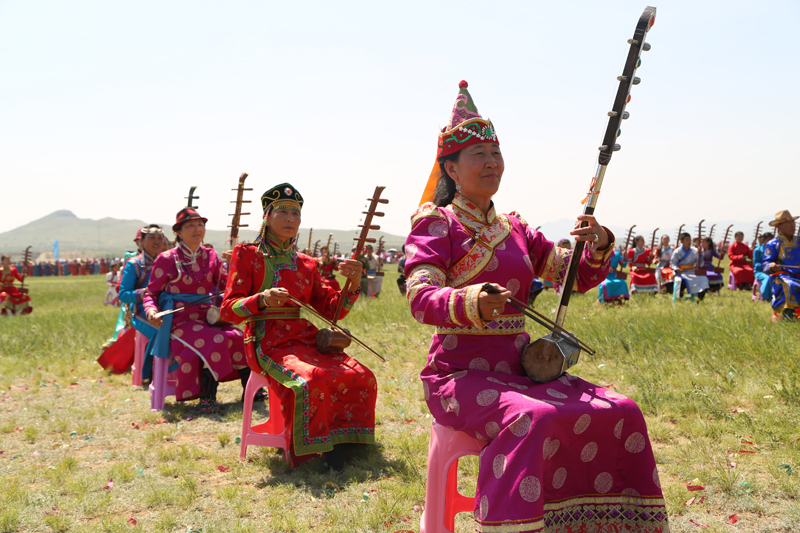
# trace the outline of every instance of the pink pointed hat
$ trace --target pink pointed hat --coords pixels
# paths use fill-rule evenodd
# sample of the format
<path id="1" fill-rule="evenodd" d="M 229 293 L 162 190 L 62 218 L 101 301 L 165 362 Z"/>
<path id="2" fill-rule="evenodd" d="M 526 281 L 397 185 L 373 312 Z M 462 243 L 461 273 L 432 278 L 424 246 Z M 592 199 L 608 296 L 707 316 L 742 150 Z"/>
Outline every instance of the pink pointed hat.
<path id="1" fill-rule="evenodd" d="M 459 83 L 459 92 L 453 107 L 449 123 L 439 134 L 436 160 L 421 200 L 420 204 L 432 201 L 441 172 L 439 167 L 438 160 L 461 150 L 471 145 L 481 143 L 499 143 L 495 130 L 490 120 L 483 119 L 477 109 L 468 90 L 468 83 L 463 80 Z"/>

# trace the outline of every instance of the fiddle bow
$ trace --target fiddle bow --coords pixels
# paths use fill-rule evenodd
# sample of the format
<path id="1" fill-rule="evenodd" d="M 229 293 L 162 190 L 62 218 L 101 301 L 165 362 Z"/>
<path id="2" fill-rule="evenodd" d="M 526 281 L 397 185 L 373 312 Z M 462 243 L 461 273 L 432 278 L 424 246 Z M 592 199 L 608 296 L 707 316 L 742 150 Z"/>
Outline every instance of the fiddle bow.
<path id="1" fill-rule="evenodd" d="M 350 332 L 338 326 L 338 319 L 344 304 L 345 296 L 351 289 L 351 282 L 348 277 L 341 291 L 337 307 L 332 321 L 328 321 L 331 327 L 318 330 L 316 342 L 318 350 L 323 353 L 329 353 L 341 350 L 349 345 L 351 339 L 355 339 Z M 373 217 L 383 217 L 384 213 L 376 211 L 378 204 L 388 204 L 389 200 L 380 198 L 382 191 L 386 188 L 382 186 L 377 186 L 372 197 L 367 199 L 370 203 L 368 210 L 361 213 L 366 215 L 360 228 L 362 228 L 359 237 L 355 239 L 356 243 L 351 259 L 358 259 L 366 243 L 375 243 L 376 239 L 367 237 L 370 230 L 379 230 L 381 226 L 372 224 Z M 373 354 L 378 355 L 374 351 L 370 349 Z M 378 356 L 381 360 L 385 361 L 382 357 Z"/>
<path id="2" fill-rule="evenodd" d="M 623 120 L 628 118 L 629 114 L 625 109 L 631 99 L 630 92 L 633 85 L 638 85 L 641 80 L 635 76 L 636 70 L 640 67 L 642 51 L 648 51 L 651 47 L 644 39 L 655 21 L 656 7 L 647 6 L 637 21 L 633 37 L 628 40 L 629 48 L 622 74 L 617 77 L 619 84 L 612 109 L 608 114 L 608 123 L 599 152 L 597 169 L 591 180 L 588 193 L 582 202 L 585 205 L 583 215 L 593 215 L 606 171 L 614 152 L 622 148 L 615 142 L 621 134 L 620 126 Z M 578 361 L 580 354 L 581 346 L 554 328 L 549 334 L 528 345 L 523 352 L 522 363 L 529 377 L 535 382 L 545 383 L 557 378 Z M 577 279 L 578 266 L 585 247 L 585 241 L 577 241 L 565 278 L 558 306 L 555 323 L 559 328 L 563 327 L 571 295 Z M 585 228 L 589 224 L 584 221 L 580 226 Z"/>

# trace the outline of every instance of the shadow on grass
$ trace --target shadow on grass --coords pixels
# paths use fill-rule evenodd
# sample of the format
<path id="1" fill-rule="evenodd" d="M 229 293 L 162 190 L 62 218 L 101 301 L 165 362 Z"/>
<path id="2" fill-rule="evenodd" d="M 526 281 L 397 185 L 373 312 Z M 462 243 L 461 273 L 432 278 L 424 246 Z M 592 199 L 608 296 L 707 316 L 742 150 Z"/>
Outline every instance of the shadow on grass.
<path id="1" fill-rule="evenodd" d="M 293 469 L 289 467 L 280 449 L 265 449 L 260 457 L 252 460 L 270 471 L 257 485 L 258 489 L 288 487 L 301 490 L 317 498 L 333 498 L 336 492 L 343 490 L 349 485 L 359 484 L 371 480 L 376 480 L 398 476 L 406 480 L 415 479 L 418 475 L 415 468 L 404 459 L 390 459 L 384 456 L 384 446 L 364 444 L 352 457 L 341 471 L 336 471 L 326 466 L 324 454 Z"/>

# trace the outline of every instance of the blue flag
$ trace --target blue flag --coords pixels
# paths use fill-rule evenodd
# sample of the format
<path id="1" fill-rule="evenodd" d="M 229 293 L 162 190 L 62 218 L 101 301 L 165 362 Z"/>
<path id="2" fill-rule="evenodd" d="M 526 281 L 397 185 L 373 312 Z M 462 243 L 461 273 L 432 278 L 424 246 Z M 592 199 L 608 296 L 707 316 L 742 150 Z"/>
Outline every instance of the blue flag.
<path id="1" fill-rule="evenodd" d="M 53 250 L 56 262 L 59 258 L 59 255 L 58 242 L 56 239 L 54 242 L 53 240 Z"/>

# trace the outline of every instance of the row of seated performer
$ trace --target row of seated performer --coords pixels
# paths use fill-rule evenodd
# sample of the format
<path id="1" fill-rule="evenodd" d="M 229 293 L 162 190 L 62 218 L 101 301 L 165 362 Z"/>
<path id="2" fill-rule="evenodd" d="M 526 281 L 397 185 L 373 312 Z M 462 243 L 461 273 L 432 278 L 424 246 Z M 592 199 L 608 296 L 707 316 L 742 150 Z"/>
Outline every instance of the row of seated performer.
<path id="1" fill-rule="evenodd" d="M 611 271 L 598 289 L 598 300 L 599 304 L 623 301 L 629 299 L 631 293 L 655 293 L 664 290 L 668 293 L 674 293 L 674 283 L 678 281 L 678 289 L 674 295 L 682 295 L 686 289 L 693 298 L 696 294 L 701 301 L 707 291 L 719 291 L 724 284 L 720 270 L 714 266 L 713 260 L 720 257 L 712 240 L 706 236 L 703 240 L 702 262 L 699 258 L 698 247 L 693 245 L 689 233 L 682 233 L 680 237 L 680 244 L 677 248 L 672 246 L 668 235 L 662 235 L 660 246 L 654 250 L 645 246 L 644 236 L 639 235 L 634 240 L 635 245 L 624 255 L 616 251 L 611 258 Z M 729 288 L 751 290 L 755 279 L 753 264 L 754 253 L 744 241 L 744 232 L 735 232 L 735 242 L 728 247 L 727 253 L 730 259 L 731 280 Z M 624 279 L 617 275 L 617 268 L 631 266 L 631 278 L 630 293 Z M 772 234 L 765 234 L 759 237 L 760 242 L 770 238 Z"/>
<path id="2" fill-rule="evenodd" d="M 669 531 L 660 482 L 643 415 L 635 403 L 623 395 L 568 374 L 546 384 L 536 384 L 526 376 L 519 357 L 531 338 L 525 331 L 524 318 L 505 303 L 510 296 L 523 296 L 536 277 L 562 283 L 573 252 L 556 246 L 517 215 L 497 213 L 492 202 L 505 167 L 493 125 L 479 115 L 463 81 L 448 126 L 439 134 L 438 172 L 432 173 L 406 244 L 407 299 L 414 319 L 435 327 L 427 363 L 421 375 L 425 401 L 437 423 L 487 442 L 481 454 L 474 513 L 480 530 L 523 532 L 565 528 L 598 530 L 613 528 L 658 533 Z M 338 269 L 356 291 L 339 293 L 322 281 L 313 259 L 293 251 L 304 200 L 293 186 L 282 183 L 262 195 L 264 222 L 257 243 L 237 245 L 232 251 L 229 276 L 214 251 L 201 246 L 205 221 L 194 209 L 182 209 L 175 226 L 181 245 L 154 258 L 149 283 L 139 297 L 148 322 L 156 329 L 147 351 L 163 358 L 158 335 L 169 341 L 170 354 L 177 363 L 179 401 L 206 394 L 205 367 L 215 380 L 236 377 L 235 368 L 245 364 L 273 380 L 290 437 L 289 460 L 295 465 L 326 451 L 329 464 L 347 456 L 356 444 L 374 444 L 374 412 L 378 386 L 371 370 L 343 353 L 323 354 L 316 349 L 316 328 L 301 317 L 291 295 L 332 320 L 341 298 L 343 318 L 359 296 L 362 264 L 344 260 Z M 597 286 L 607 274 L 615 237 L 592 216 L 580 216 L 589 225 L 572 231 L 574 238 L 589 243 L 579 260 L 577 287 L 582 293 Z M 244 334 L 233 328 L 211 328 L 204 321 L 204 304 L 191 306 L 161 323 L 155 311 L 195 302 L 225 285 L 221 319 L 246 326 Z M 486 282 L 495 284 L 497 294 L 481 290 Z"/>
<path id="3" fill-rule="evenodd" d="M 295 251 L 294 245 L 301 218 L 302 196 L 290 184 L 281 184 L 263 194 L 264 223 L 256 243 L 242 244 L 232 250 L 229 269 L 213 248 L 202 245 L 207 220 L 192 207 L 182 208 L 172 229 L 177 236 L 177 246 L 165 250 L 162 228 L 153 224 L 136 235 L 141 252 L 126 262 L 120 283 L 119 300 L 132 306 L 131 321 L 134 328 L 149 339 L 142 378 L 151 377 L 153 357 L 168 358 L 175 382 L 177 402 L 199 399 L 198 408 L 211 415 L 222 410 L 216 399 L 218 382 L 240 379 L 244 390 L 251 371 L 262 373 L 281 386 L 272 388 L 281 392 L 281 407 L 294 441 L 287 455 L 294 466 L 328 451 L 327 464 L 340 469 L 361 444 L 374 444 L 374 414 L 378 382 L 370 370 L 342 352 L 323 354 L 316 349 L 316 327 L 300 316 L 300 307 L 286 300 L 291 295 L 332 319 L 341 298 L 345 298 L 339 318 L 345 318 L 360 294 L 361 263 L 350 259 L 339 262 L 338 269 L 356 290 L 340 294 L 319 274 L 317 260 Z M 220 312 L 222 321 L 210 325 L 207 316 L 212 304 L 208 297 L 225 293 Z M 186 307 L 174 313 L 156 318 L 157 312 Z M 255 399 L 263 401 L 266 394 L 260 390 Z M 232 324 L 244 324 L 244 331 Z"/>

